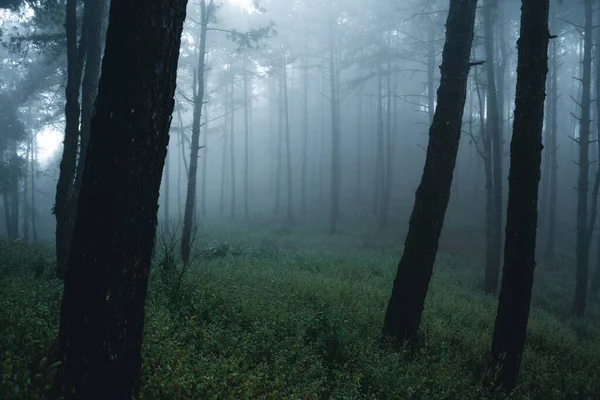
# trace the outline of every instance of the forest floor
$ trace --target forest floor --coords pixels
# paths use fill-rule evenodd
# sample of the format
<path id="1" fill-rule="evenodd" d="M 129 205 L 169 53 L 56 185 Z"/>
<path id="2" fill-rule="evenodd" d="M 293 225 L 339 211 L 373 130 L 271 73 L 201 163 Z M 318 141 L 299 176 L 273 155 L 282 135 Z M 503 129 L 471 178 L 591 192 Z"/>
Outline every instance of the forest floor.
<path id="1" fill-rule="evenodd" d="M 363 232 L 343 233 L 333 238 L 310 229 L 276 229 L 254 226 L 231 231 L 220 229 L 199 239 L 196 260 L 180 281 L 169 245 L 158 249 L 150 281 L 143 348 L 142 399 L 309 398 L 454 399 L 510 398 L 515 399 L 600 399 L 600 305 L 591 300 L 588 315 L 582 319 L 569 318 L 572 290 L 570 266 L 550 268 L 542 263 L 537 271 L 527 342 L 518 389 L 508 396 L 488 392 L 482 383 L 489 352 L 497 303 L 494 297 L 482 294 L 482 250 L 460 230 L 448 228 L 442 241 L 422 323 L 422 339 L 420 348 L 392 350 L 378 345 L 382 321 L 403 242 L 403 234 L 396 232 L 374 235 Z M 51 382 L 51 365 L 42 360 L 57 331 L 62 286 L 46 267 L 52 263 L 52 249 L 47 245 L 29 245 L 0 241 L 0 399 L 36 399 Z"/>

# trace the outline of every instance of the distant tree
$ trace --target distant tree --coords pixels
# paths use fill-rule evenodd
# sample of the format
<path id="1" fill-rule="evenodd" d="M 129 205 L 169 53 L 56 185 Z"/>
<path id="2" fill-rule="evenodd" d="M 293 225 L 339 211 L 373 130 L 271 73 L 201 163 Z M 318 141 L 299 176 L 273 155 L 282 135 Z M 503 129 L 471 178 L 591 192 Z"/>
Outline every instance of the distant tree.
<path id="1" fill-rule="evenodd" d="M 59 329 L 59 348 L 63 359 L 56 383 L 59 395 L 66 399 L 136 399 L 139 387 L 144 309 L 151 255 L 156 228 L 159 190 L 169 136 L 182 29 L 186 13 L 187 0 L 122 0 L 112 2 L 98 94 L 91 124 L 90 141 L 74 224 L 73 239 L 67 262 Z"/>
<path id="2" fill-rule="evenodd" d="M 546 78 L 548 69 L 548 45 L 550 36 L 548 26 L 549 0 L 523 0 L 518 51 L 517 82 L 509 177 L 509 184 L 503 276 L 496 321 L 493 335 L 490 365 L 493 383 L 497 386 L 510 390 L 516 383 L 524 347 L 535 265 L 536 234 L 538 211 L 538 190 L 542 150 L 542 134 Z"/>
<path id="3" fill-rule="evenodd" d="M 437 95 L 438 101 L 429 132 L 429 140 L 426 159 L 421 182 L 417 190 L 403 254 L 399 263 L 384 321 L 383 333 L 401 341 L 413 339 L 417 333 L 430 281 L 446 210 L 448 203 L 461 132 L 462 119 L 466 97 L 467 80 L 470 67 L 469 58 L 472 44 L 477 0 L 451 0 L 446 25 L 446 39 L 442 55 L 441 80 Z"/>

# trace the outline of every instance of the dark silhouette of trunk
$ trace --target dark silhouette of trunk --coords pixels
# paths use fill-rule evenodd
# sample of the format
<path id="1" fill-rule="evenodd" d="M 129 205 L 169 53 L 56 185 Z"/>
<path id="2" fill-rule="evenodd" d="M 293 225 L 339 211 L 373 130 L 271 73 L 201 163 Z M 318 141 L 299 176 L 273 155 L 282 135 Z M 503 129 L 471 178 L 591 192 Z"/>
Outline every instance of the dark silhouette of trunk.
<path id="1" fill-rule="evenodd" d="M 204 151 L 202 157 L 202 171 L 201 182 L 200 211 L 202 220 L 206 220 L 207 216 L 206 209 L 206 190 L 207 168 L 207 150 L 208 142 L 209 120 L 209 109 L 207 106 L 204 112 L 204 118 L 205 120 L 204 125 L 205 133 L 203 136 L 203 145 Z"/>
<path id="2" fill-rule="evenodd" d="M 537 220 L 538 212 L 537 207 L 542 147 L 542 133 L 549 34 L 548 27 L 549 0 L 522 0 L 520 37 L 518 43 L 517 83 L 509 176 L 509 187 L 507 211 L 506 238 L 502 283 L 497 314 L 493 336 L 490 363 L 491 376 L 496 387 L 500 387 L 509 390 L 515 386 L 523 353 L 534 275 Z"/>
<path id="3" fill-rule="evenodd" d="M 245 131 L 244 154 L 244 213 L 247 221 L 249 218 L 248 202 L 249 192 L 249 111 L 248 88 L 247 56 L 244 54 L 243 65 L 243 73 L 244 95 L 244 127 Z"/>
<path id="4" fill-rule="evenodd" d="M 287 192 L 287 219 L 290 225 L 293 221 L 292 189 L 291 153 L 290 140 L 289 111 L 287 80 L 287 56 L 284 55 L 282 73 L 283 71 L 284 114 L 286 155 L 286 170 Z"/>
<path id="5" fill-rule="evenodd" d="M 66 20 L 65 25 L 67 44 L 67 83 L 65 91 L 65 134 L 63 144 L 63 152 L 61 160 L 55 199 L 54 212 L 56 219 L 56 237 L 57 275 L 60 279 L 64 276 L 71 239 L 72 222 L 71 207 L 71 198 L 76 172 L 77 152 L 79 133 L 80 111 L 79 97 L 83 62 L 86 47 L 85 40 L 85 26 L 81 35 L 81 42 L 78 49 L 77 40 L 77 18 L 76 14 L 77 0 L 66 0 Z"/>
<path id="6" fill-rule="evenodd" d="M 491 248 L 486 259 L 486 264 L 484 282 L 484 291 L 489 294 L 496 294 L 500 272 L 502 241 L 501 235 L 502 229 L 502 213 L 503 147 L 502 127 L 500 123 L 495 71 L 494 54 L 494 22 L 492 12 L 492 0 L 484 0 L 484 33 L 485 53 L 487 61 L 485 65 L 487 76 L 487 135 L 491 141 L 492 153 L 488 153 L 492 160 L 493 184 L 487 189 L 493 191 L 493 211 L 491 217 Z"/>
<path id="7" fill-rule="evenodd" d="M 165 160 L 164 177 L 164 188 L 163 192 L 164 200 L 164 223 L 167 230 L 169 226 L 170 217 L 169 212 L 170 208 L 169 199 L 170 177 L 170 172 L 169 161 L 170 159 L 168 152 Z"/>
<path id="8" fill-rule="evenodd" d="M 451 0 L 446 25 L 446 39 L 442 55 L 441 79 L 437 94 L 437 105 L 429 132 L 429 140 L 426 159 L 422 178 L 416 194 L 403 254 L 399 263 L 384 321 L 383 332 L 398 341 L 413 339 L 417 333 L 432 272 L 449 197 L 460 137 L 462 118 L 466 97 L 467 80 L 470 67 L 469 58 L 473 37 L 476 6 L 477 0 Z"/>
<path id="9" fill-rule="evenodd" d="M 89 140 L 91 119 L 98 88 L 102 55 L 103 39 L 105 32 L 103 28 L 103 22 L 105 14 L 105 0 L 91 0 L 85 2 L 84 20 L 86 39 L 86 53 L 85 68 L 83 72 L 83 80 L 81 86 L 81 124 L 79 157 L 77 165 L 77 174 L 75 180 L 75 184 L 72 195 L 72 204 L 77 204 L 79 189 L 80 188 Z M 76 207 L 71 207 L 71 220 L 75 219 Z"/>
<path id="10" fill-rule="evenodd" d="M 186 199 L 184 211 L 182 235 L 181 242 L 181 257 L 184 265 L 188 264 L 189 260 L 192 242 L 196 196 L 197 175 L 199 151 L 200 148 L 199 141 L 201 129 L 200 128 L 205 87 L 204 82 L 206 43 L 207 29 L 210 17 L 205 0 L 200 0 L 200 11 L 201 15 L 200 32 L 200 44 L 198 50 L 198 65 L 194 75 L 193 92 L 193 107 L 192 130 L 190 145 L 190 155 L 187 184 Z"/>
<path id="11" fill-rule="evenodd" d="M 549 202 L 547 240 L 545 254 L 546 258 L 551 261 L 554 259 L 556 232 L 556 221 L 557 191 L 558 187 L 557 174 L 558 170 L 557 157 L 557 133 L 558 129 L 557 125 L 558 81 L 557 46 L 557 40 L 552 40 L 550 54 L 551 60 L 551 72 L 550 93 L 549 97 L 550 107 L 549 119 L 550 123 L 549 153 L 550 173 L 549 183 L 550 187 Z M 552 28 L 556 30 L 556 5 L 551 3 L 550 10 L 550 15 Z"/>
<path id="12" fill-rule="evenodd" d="M 136 398 L 140 387 L 142 331 L 144 319 L 144 308 L 151 255 L 156 228 L 159 190 L 169 136 L 168 132 L 173 109 L 180 41 L 187 1 L 183 0 L 124 0 L 112 2 L 101 76 L 95 110 L 91 124 L 90 144 L 83 176 L 71 249 L 68 257 L 58 337 L 62 361 L 55 388 L 64 399 L 117 399 Z"/>
<path id="13" fill-rule="evenodd" d="M 590 127 L 591 119 L 591 74 L 592 52 L 592 36 L 593 32 L 592 17 L 592 0 L 584 0 L 585 13 L 584 44 L 583 56 L 582 95 L 581 100 L 580 132 L 578 141 L 579 147 L 579 164 L 577 215 L 576 260 L 576 283 L 573 310 L 573 314 L 577 316 L 584 315 L 587 297 L 589 253 L 590 242 L 593 231 L 593 222 L 588 223 L 589 170 Z"/>
<path id="14" fill-rule="evenodd" d="M 597 254 L 595 270 L 590 287 L 590 294 L 596 296 L 600 290 L 600 234 L 598 238 Z M 600 61 L 596 55 L 595 59 L 596 77 L 595 81 L 596 99 L 597 99 L 600 94 Z M 600 108 L 600 102 L 596 101 L 596 120 L 597 132 L 600 132 Z M 600 54 L 600 29 L 596 29 L 596 41 L 595 45 L 596 49 L 596 54 Z M 598 158 L 600 161 L 600 145 L 598 145 Z M 600 22 L 600 13 L 598 13 L 597 21 Z M 598 167 L 597 174 L 600 174 L 600 164 Z M 597 193 L 594 199 L 597 203 Z M 553 53 L 557 50 L 553 49 Z M 597 192 L 597 188 L 595 186 L 596 192 Z M 598 181 L 598 176 L 596 178 Z M 554 11 L 553 16 L 554 18 Z"/>
<path id="15" fill-rule="evenodd" d="M 28 198 L 29 197 L 28 192 L 29 185 L 28 184 L 28 176 L 29 172 L 27 168 L 27 161 L 29 160 L 31 149 L 31 143 L 28 139 L 27 144 L 25 162 L 25 168 L 23 176 L 23 238 L 26 243 L 29 242 L 30 236 L 29 238 L 30 216 L 30 212 Z"/>
<path id="16" fill-rule="evenodd" d="M 37 243 L 38 239 L 36 221 L 36 214 L 35 197 L 36 193 L 35 178 L 35 166 L 37 150 L 36 143 L 34 135 L 31 135 L 30 139 L 31 141 L 31 147 L 32 151 L 31 156 L 30 170 L 31 188 L 31 220 L 33 241 Z"/>
<path id="17" fill-rule="evenodd" d="M 20 166 L 20 159 L 17 153 L 17 144 L 16 140 L 10 140 L 11 162 L 10 185 L 9 189 L 10 197 L 10 226 L 9 237 L 12 239 L 17 239 L 19 235 L 20 215 L 19 181 L 21 175 L 19 170 Z"/>

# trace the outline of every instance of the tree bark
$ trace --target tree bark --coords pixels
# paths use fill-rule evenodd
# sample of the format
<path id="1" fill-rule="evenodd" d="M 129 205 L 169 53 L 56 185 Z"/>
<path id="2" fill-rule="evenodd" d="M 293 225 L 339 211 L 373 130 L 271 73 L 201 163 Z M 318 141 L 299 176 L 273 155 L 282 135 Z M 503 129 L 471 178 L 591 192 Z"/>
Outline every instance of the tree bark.
<path id="1" fill-rule="evenodd" d="M 494 25 L 492 11 L 492 0 L 484 0 L 484 9 L 483 14 L 484 18 L 485 44 L 487 83 L 487 118 L 487 134 L 491 141 L 492 153 L 488 156 L 492 157 L 493 186 L 487 188 L 493 192 L 493 211 L 491 217 L 491 248 L 487 258 L 484 281 L 484 291 L 489 294 L 495 294 L 497 290 L 500 271 L 502 240 L 501 234 L 502 228 L 502 202 L 503 168 L 502 164 L 503 152 L 503 145 L 502 128 L 500 124 L 494 57 Z"/>
<path id="2" fill-rule="evenodd" d="M 336 38 L 334 30 L 334 19 L 330 14 L 329 25 L 329 58 L 328 62 L 329 66 L 330 86 L 331 118 L 332 145 L 331 152 L 331 193 L 330 204 L 329 227 L 329 234 L 333 235 L 337 233 L 337 226 L 339 219 L 340 205 L 341 172 L 340 149 L 340 143 L 339 86 L 337 59 Z"/>
<path id="3" fill-rule="evenodd" d="M 159 190 L 169 136 L 170 121 L 173 110 L 180 42 L 187 0 L 123 0 L 111 3 L 110 17 L 95 112 L 92 118 L 90 140 L 74 226 L 72 247 L 68 257 L 59 329 L 59 346 L 63 358 L 56 388 L 65 399 L 115 399 L 136 398 L 139 387 L 144 309 L 151 255 L 156 228 Z"/>
<path id="4" fill-rule="evenodd" d="M 509 176 L 509 187 L 507 211 L 506 240 L 502 284 L 492 343 L 490 369 L 494 385 L 509 390 L 516 384 L 524 347 L 535 265 L 538 190 L 542 150 L 542 134 L 544 107 L 545 87 L 548 60 L 547 56 L 549 39 L 548 20 L 549 0 L 522 0 L 520 37 L 518 43 L 517 83 Z"/>
<path id="5" fill-rule="evenodd" d="M 67 83 L 65 91 L 65 134 L 63 144 L 63 153 L 60 164 L 60 169 L 55 198 L 54 212 L 56 219 L 56 243 L 57 265 L 57 276 L 62 279 L 65 273 L 66 265 L 71 239 L 72 224 L 71 217 L 71 197 L 76 171 L 80 110 L 79 98 L 83 61 L 85 50 L 85 31 L 81 35 L 82 39 L 78 49 L 77 40 L 77 18 L 76 14 L 77 0 L 66 0 L 66 20 L 65 25 L 67 44 Z"/>
<path id="6" fill-rule="evenodd" d="M 573 315 L 582 316 L 585 312 L 587 297 L 589 253 L 590 241 L 592 233 L 588 224 L 589 170 L 589 158 L 591 111 L 591 74 L 592 52 L 592 36 L 593 32 L 592 17 L 592 0 L 584 0 L 585 14 L 583 65 L 581 108 L 579 144 L 579 163 L 577 218 L 576 257 L 576 283 L 573 307 Z"/>
<path id="7" fill-rule="evenodd" d="M 184 265 L 188 264 L 190 255 L 192 240 L 194 220 L 193 220 L 196 198 L 197 172 L 198 166 L 200 128 L 205 86 L 204 83 L 205 61 L 207 29 L 210 17 L 206 4 L 206 0 L 200 0 L 201 23 L 200 30 L 200 45 L 198 51 L 198 66 L 195 72 L 194 87 L 193 115 L 189 165 L 187 185 L 186 200 L 184 212 L 181 246 L 181 257 Z"/>
<path id="8" fill-rule="evenodd" d="M 249 127 L 249 111 L 248 88 L 247 55 L 244 55 L 243 64 L 243 73 L 244 95 L 244 130 L 245 134 L 244 149 L 244 212 L 246 220 L 249 220 L 248 197 L 249 199 Z"/>
<path id="9" fill-rule="evenodd" d="M 451 0 L 446 25 L 446 39 L 442 55 L 441 80 L 437 95 L 438 100 L 432 124 L 429 131 L 429 140 L 426 159 L 422 178 L 416 194 L 403 254 L 399 263 L 384 321 L 383 333 L 392 337 L 397 341 L 412 340 L 417 333 L 434 264 L 445 214 L 449 200 L 453 174 L 460 139 L 462 119 L 466 97 L 467 80 L 470 67 L 469 58 L 473 37 L 476 6 L 477 0 Z"/>
<path id="10" fill-rule="evenodd" d="M 290 138 L 289 115 L 288 90 L 287 87 L 287 56 L 284 54 L 283 61 L 283 66 L 282 70 L 283 74 L 284 112 L 286 156 L 286 170 L 287 192 L 287 220 L 289 224 L 293 224 L 292 184 L 292 174 L 291 155 Z"/>

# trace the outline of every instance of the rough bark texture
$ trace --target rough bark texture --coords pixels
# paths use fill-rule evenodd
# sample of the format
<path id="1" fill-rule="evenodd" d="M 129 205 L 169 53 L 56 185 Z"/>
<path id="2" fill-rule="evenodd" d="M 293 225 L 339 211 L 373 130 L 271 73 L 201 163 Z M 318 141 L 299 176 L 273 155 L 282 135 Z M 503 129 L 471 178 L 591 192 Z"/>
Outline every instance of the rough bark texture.
<path id="1" fill-rule="evenodd" d="M 451 0 L 446 25 L 446 39 L 442 55 L 441 79 L 437 94 L 438 101 L 432 124 L 429 131 L 429 141 L 423 175 L 417 191 L 405 244 L 404 252 L 399 263 L 384 321 L 383 333 L 399 341 L 413 339 L 417 333 L 432 272 L 449 197 L 460 138 L 462 119 L 466 97 L 467 80 L 470 67 L 469 60 L 473 38 L 474 23 L 477 0 Z"/>
<path id="2" fill-rule="evenodd" d="M 200 0 L 201 21 L 200 36 L 200 44 L 198 52 L 198 65 L 194 82 L 194 96 L 193 111 L 192 132 L 190 150 L 190 156 L 187 185 L 186 200 L 184 212 L 183 226 L 181 244 L 181 257 L 184 264 L 189 262 L 193 230 L 193 217 L 195 206 L 196 196 L 197 172 L 198 164 L 200 129 L 201 118 L 205 89 L 204 80 L 206 41 L 207 30 L 209 19 L 205 0 Z"/>
<path id="3" fill-rule="evenodd" d="M 72 205 L 70 201 L 76 172 L 77 148 L 79 133 L 79 119 L 80 115 L 79 92 L 81 83 L 83 50 L 85 46 L 83 38 L 78 52 L 77 39 L 76 0 L 66 0 L 66 20 L 65 24 L 67 43 L 67 83 L 65 91 L 65 135 L 63 143 L 63 154 L 61 160 L 55 199 L 54 212 L 56 219 L 56 238 L 57 274 L 59 278 L 64 277 L 72 232 L 71 209 Z M 81 37 L 85 37 L 83 32 Z"/>
<path id="4" fill-rule="evenodd" d="M 520 35 L 518 48 L 517 84 L 509 176 L 509 187 L 507 211 L 506 239 L 503 274 L 499 303 L 492 343 L 490 367 L 494 384 L 510 390 L 516 383 L 524 347 L 535 265 L 535 255 L 537 220 L 538 188 L 540 177 L 545 86 L 547 71 L 547 56 L 549 36 L 548 25 L 549 0 L 522 0 L 522 7 Z"/>
<path id="5" fill-rule="evenodd" d="M 156 229 L 159 190 L 169 136 L 169 129 L 173 108 L 180 40 L 187 0 L 123 0 L 112 2 L 105 52 L 95 112 L 92 118 L 90 142 L 83 177 L 71 249 L 69 253 L 59 328 L 59 343 L 63 360 L 56 387 L 65 399 L 136 399 L 140 376 L 142 334 L 145 301 L 151 253 Z"/>
<path id="6" fill-rule="evenodd" d="M 592 36 L 593 32 L 592 19 L 592 0 L 585 0 L 585 17 L 583 63 L 581 109 L 579 142 L 579 168 L 578 185 L 576 253 L 576 283 L 573 310 L 573 314 L 579 316 L 583 315 L 586 307 L 588 279 L 589 249 L 592 230 L 589 229 L 588 222 L 589 170 L 589 157 L 591 113 L 591 74 L 592 52 Z"/>

